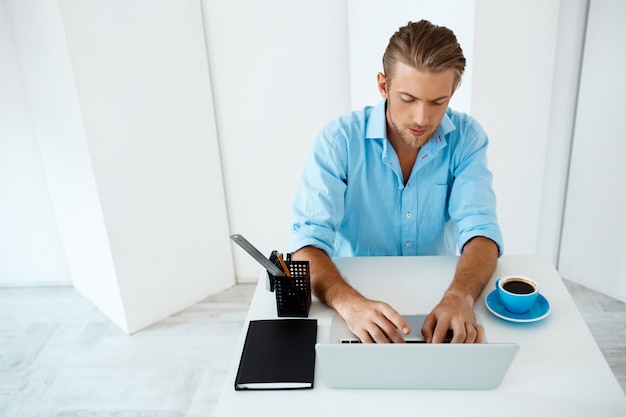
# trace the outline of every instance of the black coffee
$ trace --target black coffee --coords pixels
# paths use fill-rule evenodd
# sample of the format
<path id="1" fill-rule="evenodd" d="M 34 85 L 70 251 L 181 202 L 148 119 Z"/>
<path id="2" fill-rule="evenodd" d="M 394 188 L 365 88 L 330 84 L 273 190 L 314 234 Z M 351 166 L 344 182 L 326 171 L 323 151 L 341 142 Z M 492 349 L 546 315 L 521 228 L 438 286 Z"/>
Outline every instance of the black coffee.
<path id="1" fill-rule="evenodd" d="M 518 294 L 529 294 L 535 291 L 535 287 L 527 282 L 519 280 L 510 280 L 503 284 L 503 289 L 511 293 Z"/>

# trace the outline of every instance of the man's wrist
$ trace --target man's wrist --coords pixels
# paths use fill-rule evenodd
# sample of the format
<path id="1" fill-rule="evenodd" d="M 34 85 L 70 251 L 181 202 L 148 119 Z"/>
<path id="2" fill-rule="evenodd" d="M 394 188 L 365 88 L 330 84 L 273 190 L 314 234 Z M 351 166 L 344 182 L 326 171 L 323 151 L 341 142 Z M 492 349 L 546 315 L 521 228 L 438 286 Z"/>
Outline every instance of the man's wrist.
<path id="1" fill-rule="evenodd" d="M 455 288 L 449 288 L 444 294 L 444 298 L 448 297 L 453 298 L 460 299 L 472 308 L 476 300 L 473 295 L 469 292 L 461 289 Z"/>
<path id="2" fill-rule="evenodd" d="M 344 318 L 348 311 L 357 299 L 363 296 L 347 283 L 344 280 L 339 282 L 335 282 L 333 286 L 327 289 L 327 304 Z"/>

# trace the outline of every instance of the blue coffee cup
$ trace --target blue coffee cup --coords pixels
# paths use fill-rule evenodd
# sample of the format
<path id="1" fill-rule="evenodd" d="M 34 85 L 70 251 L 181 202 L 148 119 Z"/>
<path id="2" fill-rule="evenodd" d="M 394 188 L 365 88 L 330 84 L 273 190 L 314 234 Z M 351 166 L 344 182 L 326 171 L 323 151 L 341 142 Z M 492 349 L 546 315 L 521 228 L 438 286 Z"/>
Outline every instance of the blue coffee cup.
<path id="1" fill-rule="evenodd" d="M 522 314 L 528 312 L 534 304 L 539 293 L 539 287 L 535 281 L 526 277 L 518 275 L 510 275 L 501 278 L 496 281 L 496 288 L 499 295 L 505 308 L 509 311 L 516 314 Z"/>

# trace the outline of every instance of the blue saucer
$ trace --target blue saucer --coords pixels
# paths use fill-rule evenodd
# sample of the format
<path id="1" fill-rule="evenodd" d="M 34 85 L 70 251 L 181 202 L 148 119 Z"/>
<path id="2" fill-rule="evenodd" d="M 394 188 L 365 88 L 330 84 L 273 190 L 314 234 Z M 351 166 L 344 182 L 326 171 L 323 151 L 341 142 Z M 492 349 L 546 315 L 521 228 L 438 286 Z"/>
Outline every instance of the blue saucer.
<path id="1" fill-rule="evenodd" d="M 494 290 L 485 298 L 485 303 L 490 312 L 501 319 L 514 322 L 533 322 L 541 320 L 550 314 L 550 306 L 546 298 L 539 294 L 538 295 L 536 301 L 528 312 L 521 314 L 512 313 L 505 308 L 497 291 L 498 290 Z"/>

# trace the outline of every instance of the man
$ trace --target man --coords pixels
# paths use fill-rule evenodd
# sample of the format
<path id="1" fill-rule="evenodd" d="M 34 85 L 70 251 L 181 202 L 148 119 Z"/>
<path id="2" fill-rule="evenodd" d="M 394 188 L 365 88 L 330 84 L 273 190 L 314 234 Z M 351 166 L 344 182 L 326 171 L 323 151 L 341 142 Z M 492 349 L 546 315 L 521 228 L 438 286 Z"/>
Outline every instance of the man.
<path id="1" fill-rule="evenodd" d="M 448 109 L 448 103 L 460 83 L 465 66 L 465 58 L 453 32 L 423 20 L 400 28 L 391 38 L 383 57 L 383 73 L 377 75 L 378 88 L 384 100 L 378 106 L 351 113 L 332 122 L 323 129 L 305 166 L 292 208 L 293 226 L 291 248 L 294 260 L 308 260 L 310 264 L 312 291 L 320 300 L 336 310 L 346 321 L 351 331 L 364 342 L 403 342 L 402 334 L 412 331 L 399 312 L 385 302 L 365 298 L 345 281 L 332 261 L 334 256 L 454 255 L 458 249 L 461 253 L 452 282 L 439 303 L 428 316 L 421 331 L 428 342 L 442 342 L 448 330 L 453 330 L 452 343 L 482 342 L 484 332 L 474 316 L 473 305 L 493 273 L 502 247 L 501 232 L 497 222 L 491 172 L 487 168 L 486 156 L 488 139 L 479 124 L 470 116 Z"/>

